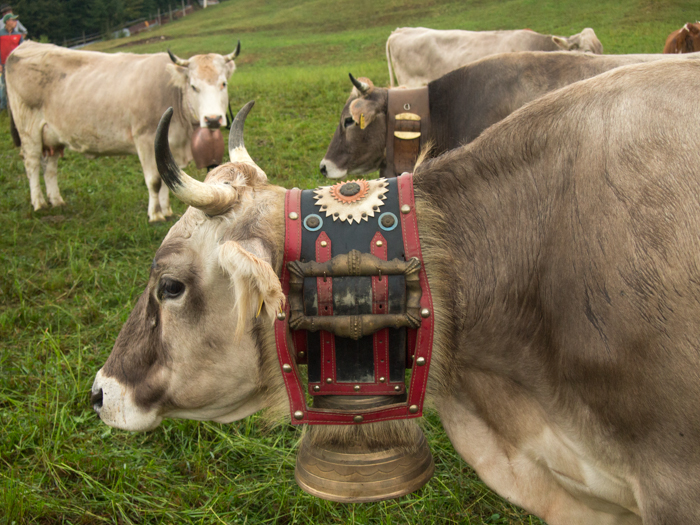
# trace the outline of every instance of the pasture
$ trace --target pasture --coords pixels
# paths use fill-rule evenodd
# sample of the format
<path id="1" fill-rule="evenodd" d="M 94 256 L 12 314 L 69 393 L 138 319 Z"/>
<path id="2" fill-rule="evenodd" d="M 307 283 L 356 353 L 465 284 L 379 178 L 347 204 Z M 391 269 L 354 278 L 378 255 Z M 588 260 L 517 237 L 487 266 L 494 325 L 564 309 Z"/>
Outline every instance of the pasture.
<path id="1" fill-rule="evenodd" d="M 230 425 L 168 419 L 155 431 L 137 435 L 103 426 L 89 405 L 90 389 L 95 373 L 105 361 L 121 327 L 143 289 L 153 255 L 172 223 L 149 225 L 146 217 L 147 195 L 138 159 L 134 156 L 90 160 L 70 151 L 59 163 L 59 182 L 67 207 L 32 213 L 28 185 L 19 151 L 13 147 L 6 113 L 0 114 L 0 212 L 4 226 L 0 230 L 0 460 L 0 523 L 206 523 L 438 523 L 503 524 L 542 523 L 491 492 L 456 454 L 434 413 L 421 421 L 437 464 L 434 478 L 418 493 L 383 503 L 344 505 L 319 500 L 302 492 L 294 481 L 295 448 L 302 433 L 288 424 L 272 425 L 259 415 Z M 272 0 L 267 2 L 229 0 L 163 28 L 127 39 L 102 42 L 93 48 L 105 51 L 158 52 L 169 48 L 181 57 L 210 51 L 229 53 L 240 39 L 243 47 L 228 89 L 234 111 L 253 98 L 257 103 L 246 123 L 246 148 L 275 185 L 308 188 L 327 183 L 317 171 L 350 88 L 347 73 L 370 77 L 378 86 L 389 83 L 383 43 L 397 25 L 481 30 L 525 28 L 567 36 L 593 26 L 607 53 L 660 53 L 667 34 L 698 17 L 696 2 L 632 0 L 602 4 L 591 0 L 462 2 L 376 0 L 338 3 Z M 188 172 L 202 179 L 205 171 L 190 166 Z M 172 202 L 176 217 L 184 211 L 182 203 Z"/>

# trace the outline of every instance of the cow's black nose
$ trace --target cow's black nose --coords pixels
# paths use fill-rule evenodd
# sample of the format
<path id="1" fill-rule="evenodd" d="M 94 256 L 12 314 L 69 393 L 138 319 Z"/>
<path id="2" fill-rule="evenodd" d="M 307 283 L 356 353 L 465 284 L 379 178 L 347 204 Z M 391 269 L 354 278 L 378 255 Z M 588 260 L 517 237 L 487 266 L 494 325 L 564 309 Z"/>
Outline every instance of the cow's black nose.
<path id="1" fill-rule="evenodd" d="M 327 169 L 325 164 L 322 164 L 320 168 L 321 173 L 323 176 L 327 176 Z"/>
<path id="2" fill-rule="evenodd" d="M 207 127 L 211 129 L 216 129 L 220 127 L 221 125 L 221 117 L 214 117 L 206 116 L 204 117 Z"/>
<path id="3" fill-rule="evenodd" d="M 103 390 L 101 389 L 100 388 L 98 392 L 93 392 L 91 396 L 91 403 L 94 409 L 97 411 L 102 408 L 103 402 Z"/>

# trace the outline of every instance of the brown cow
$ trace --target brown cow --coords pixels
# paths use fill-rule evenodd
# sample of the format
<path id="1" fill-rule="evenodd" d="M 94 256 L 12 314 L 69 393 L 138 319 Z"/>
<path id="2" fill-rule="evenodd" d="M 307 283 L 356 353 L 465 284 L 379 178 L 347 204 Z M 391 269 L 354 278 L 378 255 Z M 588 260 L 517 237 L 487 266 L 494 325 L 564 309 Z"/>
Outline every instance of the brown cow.
<path id="1" fill-rule="evenodd" d="M 671 33 L 667 39 L 662 53 L 691 53 L 696 51 L 700 51 L 700 22 L 694 23 L 687 23 L 681 28 Z"/>
<path id="2" fill-rule="evenodd" d="M 620 68 L 543 96 L 490 128 L 469 145 L 419 165 L 414 175 L 415 205 L 426 270 L 434 300 L 435 335 L 428 393 L 456 450 L 496 492 L 554 525 L 660 525 L 696 523 L 700 514 L 700 197 L 700 150 L 697 146 L 700 123 L 686 116 L 700 112 L 700 63 L 670 59 Z M 106 424 L 130 430 L 154 429 L 165 416 L 234 421 L 267 406 L 289 407 L 277 359 L 272 320 L 282 300 L 279 276 L 284 244 L 284 188 L 268 185 L 242 147 L 233 162 L 213 170 L 204 184 L 186 176 L 168 154 L 167 117 L 156 141 L 159 171 L 175 195 L 191 205 L 156 252 L 148 284 L 93 385 L 93 405 Z M 382 423 L 339 428 L 350 432 Z"/>

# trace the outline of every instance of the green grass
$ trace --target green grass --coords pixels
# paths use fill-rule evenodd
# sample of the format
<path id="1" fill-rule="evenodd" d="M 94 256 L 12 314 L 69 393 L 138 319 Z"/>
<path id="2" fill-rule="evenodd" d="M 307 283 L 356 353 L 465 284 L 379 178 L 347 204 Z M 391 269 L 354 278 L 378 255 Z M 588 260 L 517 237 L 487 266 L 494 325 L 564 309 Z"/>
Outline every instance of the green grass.
<path id="1" fill-rule="evenodd" d="M 256 416 L 230 426 L 173 420 L 146 434 L 133 434 L 105 427 L 92 412 L 88 399 L 93 376 L 106 359 L 117 335 L 146 281 L 151 258 L 171 224 L 148 225 L 146 215 L 147 193 L 136 157 L 87 159 L 70 152 L 59 162 L 60 186 L 68 207 L 32 213 L 22 162 L 10 139 L 6 114 L 0 114 L 0 212 L 3 226 L 0 230 L 0 491 L 0 523 L 471 523 L 541 523 L 490 492 L 453 450 L 434 413 L 423 422 L 436 462 L 436 476 L 419 492 L 387 503 L 347 505 L 325 502 L 302 493 L 292 478 L 299 431 L 289 426 L 267 429 Z M 146 35 L 101 43 L 93 47 L 108 51 L 156 52 L 170 48 L 184 57 L 203 51 L 230 52 L 240 37 L 243 50 L 229 88 L 234 109 L 251 99 L 258 101 L 246 124 L 246 147 L 275 184 L 308 188 L 324 183 L 317 170 L 350 87 L 346 72 L 388 83 L 384 52 L 384 40 L 396 26 L 419 25 L 438 28 L 501 29 L 526 27 L 543 32 L 569 35 L 591 25 L 609 53 L 660 52 L 667 33 L 696 18 L 696 3 L 625 0 L 615 3 L 562 0 L 461 1 L 457 2 L 376 0 L 345 3 L 231 0 Z M 137 42 L 161 35 L 168 38 L 149 45 Z M 185 209 L 175 201 L 176 215 Z"/>

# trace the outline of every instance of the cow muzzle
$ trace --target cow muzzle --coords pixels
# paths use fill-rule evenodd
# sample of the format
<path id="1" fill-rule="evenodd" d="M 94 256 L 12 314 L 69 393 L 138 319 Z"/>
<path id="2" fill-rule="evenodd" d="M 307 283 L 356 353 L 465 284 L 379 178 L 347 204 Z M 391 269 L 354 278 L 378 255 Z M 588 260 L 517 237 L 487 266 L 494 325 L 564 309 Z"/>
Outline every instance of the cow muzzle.
<path id="1" fill-rule="evenodd" d="M 209 115 L 204 117 L 205 123 L 207 128 L 212 129 L 216 129 L 220 128 L 223 124 L 223 116 Z"/>
<path id="2" fill-rule="evenodd" d="M 103 422 L 112 427 L 132 431 L 145 431 L 155 429 L 162 420 L 156 408 L 145 409 L 136 405 L 133 399 L 133 390 L 123 385 L 115 379 L 104 375 L 100 369 L 97 374 L 93 383 L 90 402 L 93 408 Z"/>
<path id="3" fill-rule="evenodd" d="M 341 169 L 332 161 L 324 158 L 320 164 L 320 171 L 323 176 L 330 179 L 341 179 L 347 175 L 347 169 Z"/>

